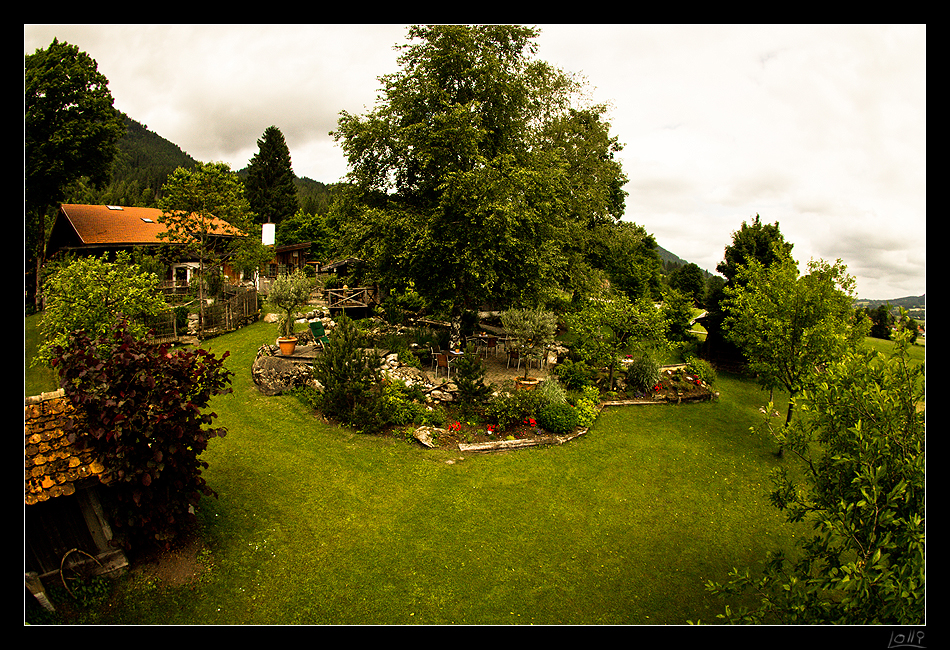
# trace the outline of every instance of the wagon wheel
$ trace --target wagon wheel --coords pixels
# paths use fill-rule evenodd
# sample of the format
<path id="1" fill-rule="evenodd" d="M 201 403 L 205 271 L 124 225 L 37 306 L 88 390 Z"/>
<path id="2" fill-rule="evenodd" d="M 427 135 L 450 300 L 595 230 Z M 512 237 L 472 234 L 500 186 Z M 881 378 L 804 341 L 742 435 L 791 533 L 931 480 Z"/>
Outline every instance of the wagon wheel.
<path id="1" fill-rule="evenodd" d="M 66 562 L 68 557 L 74 553 L 80 553 L 95 561 L 101 567 L 99 560 L 90 554 L 78 548 L 73 548 L 66 552 L 61 560 L 60 575 L 63 586 L 72 597 L 76 598 L 70 586 L 81 582 L 88 577 L 87 572 L 73 564 L 68 566 Z"/>

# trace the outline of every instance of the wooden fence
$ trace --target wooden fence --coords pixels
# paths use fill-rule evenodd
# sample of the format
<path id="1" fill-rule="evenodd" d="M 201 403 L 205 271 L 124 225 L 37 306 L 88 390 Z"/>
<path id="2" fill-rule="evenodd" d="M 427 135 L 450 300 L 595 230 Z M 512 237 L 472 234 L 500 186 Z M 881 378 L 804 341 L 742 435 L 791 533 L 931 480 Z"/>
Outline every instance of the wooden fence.
<path id="1" fill-rule="evenodd" d="M 206 306 L 204 313 L 203 330 L 204 334 L 221 333 L 232 331 L 256 321 L 260 313 L 258 305 L 258 291 L 253 288 L 228 287 L 223 296 L 218 298 L 214 304 Z M 179 341 L 189 334 L 187 322 L 178 322 L 175 310 L 169 310 L 160 314 L 147 324 L 154 333 L 153 340 L 159 343 Z"/>
<path id="2" fill-rule="evenodd" d="M 260 312 L 258 305 L 258 297 L 256 288 L 240 289 L 236 294 L 219 298 L 215 303 L 206 307 L 204 315 L 204 333 L 222 333 L 235 330 L 257 320 Z"/>

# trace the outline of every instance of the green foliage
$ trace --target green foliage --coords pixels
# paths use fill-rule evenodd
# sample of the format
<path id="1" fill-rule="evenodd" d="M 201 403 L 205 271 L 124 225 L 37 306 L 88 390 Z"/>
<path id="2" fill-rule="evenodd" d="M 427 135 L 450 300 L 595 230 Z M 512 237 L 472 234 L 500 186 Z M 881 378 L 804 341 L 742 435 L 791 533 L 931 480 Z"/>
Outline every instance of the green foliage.
<path id="1" fill-rule="evenodd" d="M 409 279 L 428 304 L 451 313 L 451 320 L 487 300 L 510 304 L 541 303 L 565 277 L 570 276 L 578 239 L 592 224 L 617 220 L 622 214 L 624 177 L 615 156 L 621 145 L 609 135 L 605 106 L 571 106 L 582 85 L 553 66 L 533 59 L 537 29 L 508 25 L 437 25 L 409 27 L 396 72 L 380 78 L 383 86 L 375 109 L 362 117 L 342 112 L 334 135 L 347 157 L 351 180 L 364 206 L 345 221 L 341 234 L 344 247 L 367 261 L 372 276 L 386 286 L 401 287 Z"/>
<path id="2" fill-rule="evenodd" d="M 579 419 L 575 407 L 566 402 L 546 401 L 539 409 L 537 413 L 537 421 L 540 428 L 556 435 L 564 435 L 572 432 L 578 424 Z"/>
<path id="3" fill-rule="evenodd" d="M 500 318 L 505 331 L 509 338 L 509 345 L 517 348 L 522 356 L 527 360 L 539 358 L 553 342 L 556 334 L 557 320 L 553 313 L 539 309 L 510 309 L 501 313 Z M 529 364 L 525 362 L 525 377 L 527 377 Z"/>
<path id="4" fill-rule="evenodd" d="M 605 299 L 588 299 L 579 311 L 568 315 L 567 320 L 571 331 L 577 338 L 575 353 L 588 364 L 607 368 L 609 389 L 613 388 L 614 373 L 620 366 L 621 356 L 633 350 L 647 351 L 668 347 L 666 336 L 666 323 L 662 311 L 656 308 L 650 300 L 642 298 L 634 302 L 621 293 Z"/>
<path id="5" fill-rule="evenodd" d="M 375 411 L 379 396 L 382 377 L 378 355 L 367 352 L 363 347 L 363 336 L 352 319 L 342 315 L 329 335 L 329 341 L 323 353 L 316 358 L 313 365 L 314 377 L 323 386 L 319 401 L 319 408 L 327 416 L 365 432 L 372 433 L 384 426 L 383 419 L 378 417 Z"/>
<path id="6" fill-rule="evenodd" d="M 83 177 L 70 187 L 64 202 L 69 203 L 150 207 L 156 207 L 163 194 L 162 189 L 169 175 L 178 167 L 190 168 L 197 165 L 197 161 L 168 140 L 150 131 L 143 125 L 126 115 L 122 115 L 126 131 L 117 144 L 118 152 L 114 161 L 109 182 L 100 188 L 94 187 Z"/>
<path id="7" fill-rule="evenodd" d="M 166 228 L 158 237 L 181 247 L 183 253 L 197 255 L 199 262 L 199 337 L 204 327 L 205 291 L 208 269 L 218 266 L 222 257 L 228 256 L 235 267 L 244 269 L 254 268 L 272 255 L 261 243 L 260 227 L 254 224 L 254 217 L 244 195 L 242 183 L 226 163 L 202 163 L 190 168 L 179 167 L 167 179 L 159 205 L 162 211 L 159 220 Z"/>
<path id="8" fill-rule="evenodd" d="M 545 402 L 543 394 L 539 391 L 533 390 L 516 390 L 511 392 L 502 392 L 492 398 L 486 405 L 486 416 L 497 424 L 500 431 L 523 422 L 526 418 L 535 416 Z"/>
<path id="9" fill-rule="evenodd" d="M 887 340 L 891 340 L 891 329 L 895 322 L 895 318 L 891 313 L 891 309 L 889 303 L 884 303 L 873 309 L 865 309 L 864 313 L 870 319 L 872 324 L 868 336 Z"/>
<path id="10" fill-rule="evenodd" d="M 663 304 L 662 309 L 666 324 L 667 337 L 670 341 L 681 342 L 689 340 L 692 336 L 689 332 L 692 315 L 692 301 L 682 292 L 672 288 L 663 291 Z"/>
<path id="11" fill-rule="evenodd" d="M 301 307 L 307 304 L 314 286 L 314 280 L 306 275 L 302 270 L 296 269 L 293 273 L 280 275 L 272 282 L 267 298 L 267 304 L 281 313 L 278 328 L 282 336 L 288 337 L 292 335 L 296 311 Z"/>
<path id="12" fill-rule="evenodd" d="M 572 391 L 568 396 L 568 402 L 574 406 L 577 419 L 577 426 L 587 427 L 591 426 L 596 419 L 599 411 L 600 395 L 599 390 L 593 385 L 583 387 L 580 391 Z"/>
<path id="13" fill-rule="evenodd" d="M 594 372 L 584 361 L 574 361 L 570 359 L 565 359 L 564 361 L 556 365 L 554 369 L 555 374 L 563 385 L 570 391 L 576 391 L 592 384 L 593 380 Z"/>
<path id="14" fill-rule="evenodd" d="M 46 309 L 41 328 L 45 341 L 40 348 L 34 363 L 49 363 L 55 346 L 65 346 L 71 333 L 77 330 L 85 330 L 93 340 L 107 334 L 122 320 L 128 320 L 128 332 L 138 338 L 143 338 L 147 333 L 147 321 L 168 308 L 162 296 L 159 278 L 154 274 L 142 272 L 126 253 L 120 251 L 114 262 L 107 261 L 107 256 L 79 258 L 61 267 L 45 280 L 43 287 L 46 298 Z"/>
<path id="15" fill-rule="evenodd" d="M 77 47 L 54 39 L 49 47 L 26 56 L 24 70 L 25 115 L 24 128 L 25 152 L 25 198 L 27 213 L 27 240 L 34 245 L 27 248 L 28 252 L 42 255 L 42 250 L 33 247 L 45 245 L 44 215 L 48 209 L 62 200 L 67 186 L 82 177 L 89 177 L 94 184 L 101 185 L 108 180 L 118 141 L 124 132 L 121 114 L 115 109 L 107 78 L 98 71 L 96 61 Z"/>
<path id="16" fill-rule="evenodd" d="M 459 403 L 464 414 L 470 414 L 491 392 L 491 387 L 485 384 L 485 369 L 478 357 L 474 346 L 470 344 L 463 355 L 455 361 L 456 374 L 455 381 L 458 388 Z"/>
<path id="17" fill-rule="evenodd" d="M 635 357 L 627 367 L 625 375 L 625 382 L 628 390 L 639 392 L 649 392 L 660 381 L 660 365 L 654 357 L 648 353 L 644 353 Z"/>
<path id="18" fill-rule="evenodd" d="M 750 370 L 756 373 L 765 389 L 780 385 L 794 396 L 806 386 L 819 368 L 837 358 L 847 349 L 863 339 L 865 333 L 854 318 L 853 299 L 854 278 L 847 274 L 845 265 L 839 260 L 833 266 L 823 261 L 809 261 L 807 275 L 799 276 L 797 263 L 789 256 L 775 260 L 768 268 L 754 260 L 738 270 L 736 286 L 724 288 L 727 299 L 724 305 L 727 316 L 723 325 L 726 336 L 740 348 L 748 360 Z M 790 403 L 786 421 L 791 421 L 793 407 Z"/>
<path id="19" fill-rule="evenodd" d="M 696 376 L 708 385 L 712 385 L 716 380 L 716 372 L 710 363 L 693 355 L 687 355 L 685 359 L 686 365 L 686 371 L 689 375 Z"/>
<path id="20" fill-rule="evenodd" d="M 703 271 L 695 263 L 689 263 L 674 270 L 668 277 L 668 283 L 671 288 L 677 290 L 692 301 L 693 306 L 702 306 L 705 300 L 706 282 Z"/>
<path id="21" fill-rule="evenodd" d="M 276 126 L 268 126 L 257 143 L 259 148 L 248 164 L 245 182 L 247 198 L 252 210 L 262 222 L 279 224 L 295 215 L 299 209 L 289 149 L 282 133 Z"/>
<path id="22" fill-rule="evenodd" d="M 778 222 L 771 224 L 763 224 L 757 213 L 754 220 L 750 225 L 743 221 L 741 228 L 733 233 L 732 242 L 724 251 L 724 260 L 718 264 L 716 270 L 725 277 L 728 284 L 743 281 L 738 278 L 741 269 L 754 261 L 766 268 L 770 267 L 773 263 L 790 257 L 793 244 L 787 243 L 780 231 Z"/>
<path id="23" fill-rule="evenodd" d="M 116 538 L 128 547 L 159 542 L 167 545 L 191 523 L 190 508 L 197 507 L 202 495 L 217 496 L 200 474 L 209 464 L 198 459 L 212 438 L 225 436 L 225 429 L 212 427 L 216 414 L 203 412 L 214 396 L 230 392 L 231 373 L 223 367 L 227 352 L 220 358 L 200 349 L 170 352 L 167 345 L 157 345 L 135 338 L 124 322 L 116 325 L 108 335 L 93 339 L 81 331 L 70 334 L 65 345 L 54 347 L 53 367 L 58 370 L 67 399 L 77 410 L 67 417 L 65 428 L 72 435 L 85 431 L 106 471 L 106 477 L 118 506 L 112 523 Z"/>
<path id="24" fill-rule="evenodd" d="M 800 460 L 802 480 L 795 480 L 785 466 L 773 474 L 772 504 L 785 512 L 789 521 L 810 523 L 813 532 L 800 542 L 800 552 L 794 562 L 782 552 L 771 552 L 762 577 L 735 570 L 728 585 L 710 583 L 707 588 L 714 593 L 730 595 L 752 591 L 762 599 L 758 607 L 729 610 L 722 617 L 734 622 L 779 621 L 786 624 L 915 625 L 925 624 L 925 415 L 923 407 L 925 368 L 908 363 L 906 334 L 900 332 L 892 357 L 868 351 L 850 351 L 827 366 L 813 385 L 803 391 L 799 400 L 801 415 L 790 427 L 774 427 L 768 414 L 763 426 Z"/>
<path id="25" fill-rule="evenodd" d="M 554 403 L 567 403 L 567 391 L 555 377 L 551 377 L 541 383 L 537 390 L 540 392 L 545 402 Z"/>

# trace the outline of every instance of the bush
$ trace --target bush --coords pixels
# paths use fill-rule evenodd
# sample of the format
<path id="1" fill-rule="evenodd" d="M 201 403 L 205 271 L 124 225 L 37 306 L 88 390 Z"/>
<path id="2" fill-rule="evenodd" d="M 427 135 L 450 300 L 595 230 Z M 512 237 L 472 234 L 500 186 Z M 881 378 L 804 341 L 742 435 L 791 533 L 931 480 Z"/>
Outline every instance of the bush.
<path id="1" fill-rule="evenodd" d="M 484 367 L 477 357 L 474 346 L 469 344 L 464 355 L 455 362 L 456 372 L 456 378 L 455 382 L 458 388 L 460 406 L 464 414 L 468 414 L 491 393 L 491 388 L 484 383 L 485 373 Z"/>
<path id="2" fill-rule="evenodd" d="M 693 356 L 686 357 L 686 372 L 691 375 L 696 376 L 704 382 L 710 385 L 714 383 L 716 379 L 716 373 L 711 364 L 704 360 Z"/>
<path id="3" fill-rule="evenodd" d="M 537 415 L 537 420 L 538 424 L 543 430 L 548 431 L 557 435 L 563 435 L 572 432 L 578 424 L 578 416 L 576 408 L 565 402 L 548 402 L 541 407 Z"/>
<path id="4" fill-rule="evenodd" d="M 545 402 L 565 404 L 567 401 L 567 392 L 556 378 L 549 378 L 540 385 L 539 390 Z"/>
<path id="5" fill-rule="evenodd" d="M 660 381 L 660 372 L 659 365 L 653 357 L 647 354 L 645 354 L 635 359 L 628 367 L 626 373 L 625 380 L 628 390 L 639 392 L 649 391 Z"/>
<path id="6" fill-rule="evenodd" d="M 376 422 L 377 430 L 389 426 L 403 426 L 415 423 L 423 417 L 426 407 L 420 403 L 416 402 L 410 392 L 404 386 L 397 382 L 385 382 L 381 386 L 376 404 L 377 417 Z"/>
<path id="7" fill-rule="evenodd" d="M 123 321 L 118 323 L 110 335 L 93 340 L 81 330 L 70 335 L 65 346 L 54 346 L 52 364 L 59 373 L 66 397 L 77 410 L 66 417 L 65 429 L 72 438 L 78 430 L 88 433 L 88 440 L 106 470 L 105 480 L 117 505 L 111 522 L 117 540 L 127 548 L 159 542 L 169 546 L 172 539 L 186 531 L 194 519 L 191 509 L 197 507 L 202 495 L 217 496 L 200 473 L 209 465 L 199 458 L 211 438 L 225 436 L 225 428 L 211 426 L 217 415 L 203 411 L 215 396 L 230 393 L 232 373 L 223 366 L 228 353 L 220 358 L 200 348 L 171 351 L 167 344 L 159 345 L 136 338 Z"/>
<path id="8" fill-rule="evenodd" d="M 503 430 L 515 424 L 519 424 L 529 417 L 535 417 L 544 403 L 544 396 L 540 391 L 530 390 L 517 390 L 512 392 L 503 392 L 494 397 L 486 406 L 486 416 L 497 423 L 499 429 Z"/>
<path id="9" fill-rule="evenodd" d="M 378 355 L 367 355 L 362 346 L 362 336 L 354 321 L 343 315 L 329 335 L 329 341 L 323 353 L 314 360 L 313 367 L 314 377 L 324 387 L 319 399 L 319 408 L 327 416 L 360 429 L 375 430 L 379 424 L 374 413 L 375 403 L 379 396 L 379 386 L 382 379 Z"/>
<path id="10" fill-rule="evenodd" d="M 554 372 L 566 388 L 574 391 L 579 390 L 593 383 L 593 370 L 583 361 L 576 361 L 567 360 L 555 366 Z"/>
<path id="11" fill-rule="evenodd" d="M 592 425 L 598 414 L 598 407 L 600 399 L 598 389 L 594 386 L 588 386 L 579 391 L 570 393 L 568 397 L 568 402 L 574 406 L 577 419 L 577 426 L 587 427 Z"/>

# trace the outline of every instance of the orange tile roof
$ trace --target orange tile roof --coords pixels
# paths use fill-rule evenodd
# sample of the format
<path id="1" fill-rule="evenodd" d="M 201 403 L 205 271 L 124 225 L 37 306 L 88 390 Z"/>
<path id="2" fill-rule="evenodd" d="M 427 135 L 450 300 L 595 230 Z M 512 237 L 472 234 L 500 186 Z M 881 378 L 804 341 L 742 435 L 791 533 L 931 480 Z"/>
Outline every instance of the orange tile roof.
<path id="1" fill-rule="evenodd" d="M 85 245 L 110 244 L 153 244 L 168 243 L 167 239 L 161 239 L 158 235 L 167 229 L 159 220 L 163 213 L 161 209 L 134 207 L 98 205 L 63 204 L 61 210 L 80 239 Z M 240 236 L 245 234 L 222 220 L 215 219 L 221 236 Z"/>

